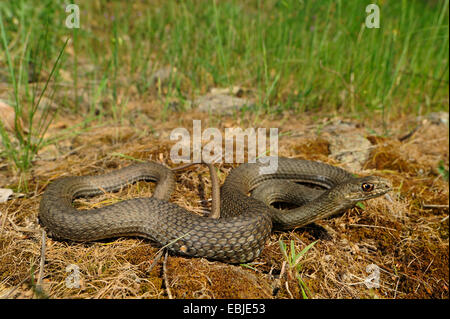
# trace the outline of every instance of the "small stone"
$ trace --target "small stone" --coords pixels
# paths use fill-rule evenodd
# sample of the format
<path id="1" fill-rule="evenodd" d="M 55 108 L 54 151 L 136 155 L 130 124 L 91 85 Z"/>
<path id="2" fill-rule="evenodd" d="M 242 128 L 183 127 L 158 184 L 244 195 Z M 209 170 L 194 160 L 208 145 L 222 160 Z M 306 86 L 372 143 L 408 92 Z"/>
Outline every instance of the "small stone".
<path id="1" fill-rule="evenodd" d="M 10 189 L 8 189 L 0 188 L 0 203 L 3 203 L 7 201 L 12 194 L 13 196 L 13 191 Z"/>
<path id="2" fill-rule="evenodd" d="M 153 73 L 150 79 L 150 83 L 152 83 L 152 85 L 156 85 L 161 84 L 163 85 L 168 83 L 171 77 L 177 72 L 176 68 L 169 66 L 168 67 L 164 67 L 157 70 Z"/>
<path id="3" fill-rule="evenodd" d="M 251 102 L 247 99 L 232 96 L 223 94 L 215 94 L 209 93 L 209 94 L 202 96 L 198 98 L 194 101 L 194 105 L 196 105 L 200 111 L 205 112 L 209 112 L 215 114 L 231 114 L 235 111 L 239 110 L 243 107 L 247 105 L 251 105 Z"/>
<path id="4" fill-rule="evenodd" d="M 361 170 L 363 165 L 369 157 L 372 146 L 370 142 L 364 137 L 358 134 L 350 133 L 336 135 L 331 138 L 329 147 L 330 155 L 340 162 L 344 163 L 346 167 L 352 171 L 356 172 Z"/>

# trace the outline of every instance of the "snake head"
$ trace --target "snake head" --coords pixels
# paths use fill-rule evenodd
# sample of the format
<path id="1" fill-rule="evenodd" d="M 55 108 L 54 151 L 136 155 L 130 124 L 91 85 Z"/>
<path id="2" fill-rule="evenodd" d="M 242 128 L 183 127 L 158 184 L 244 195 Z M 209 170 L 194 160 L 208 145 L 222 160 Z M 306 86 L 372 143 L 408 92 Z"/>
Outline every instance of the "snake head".
<path id="1" fill-rule="evenodd" d="M 344 198 L 347 203 L 354 204 L 358 202 L 363 201 L 383 195 L 392 190 L 392 184 L 387 180 L 383 178 L 375 176 L 367 176 L 369 177 L 354 178 L 347 181 L 341 184 L 339 188 L 340 193 Z"/>

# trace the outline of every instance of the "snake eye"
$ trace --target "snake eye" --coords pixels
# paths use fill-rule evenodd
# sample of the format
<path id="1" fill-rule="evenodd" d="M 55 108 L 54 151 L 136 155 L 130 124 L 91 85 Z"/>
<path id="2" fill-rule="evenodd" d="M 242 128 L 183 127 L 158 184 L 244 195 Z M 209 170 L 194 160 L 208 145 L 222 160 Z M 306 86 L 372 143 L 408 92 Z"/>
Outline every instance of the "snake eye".
<path id="1" fill-rule="evenodd" d="M 365 192 L 369 192 L 373 190 L 374 189 L 374 185 L 370 183 L 363 183 L 362 186 L 362 190 Z"/>

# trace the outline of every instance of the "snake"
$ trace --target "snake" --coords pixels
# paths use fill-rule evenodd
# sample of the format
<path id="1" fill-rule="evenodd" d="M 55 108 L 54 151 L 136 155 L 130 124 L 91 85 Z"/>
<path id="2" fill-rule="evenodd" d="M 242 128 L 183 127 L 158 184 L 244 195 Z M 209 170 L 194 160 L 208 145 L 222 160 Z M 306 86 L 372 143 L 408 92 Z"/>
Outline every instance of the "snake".
<path id="1" fill-rule="evenodd" d="M 390 191 L 392 187 L 389 181 L 377 176 L 356 177 L 344 169 L 321 162 L 292 158 L 278 157 L 276 172 L 261 174 L 259 168 L 264 167 L 264 163 L 244 163 L 232 169 L 220 188 L 220 218 L 213 218 L 197 215 L 169 200 L 175 187 L 175 173 L 167 166 L 154 162 L 136 163 L 101 175 L 60 177 L 50 182 L 44 192 L 40 203 L 38 216 L 39 222 L 52 238 L 77 242 L 88 242 L 124 236 L 134 236 L 146 238 L 178 255 L 194 257 L 203 257 L 228 263 L 244 263 L 252 261 L 260 255 L 273 229 L 290 229 L 304 226 L 315 221 L 335 215 L 355 206 L 359 202 L 380 196 Z M 73 203 L 75 198 L 88 197 L 119 190 L 125 186 L 141 180 L 156 182 L 152 197 L 125 200 L 103 207 L 85 210 L 74 208 Z M 298 207 L 288 210 L 279 210 L 269 205 L 275 201 L 290 201 L 288 193 L 303 193 L 310 185 L 319 188 L 292 201 L 297 201 Z"/>

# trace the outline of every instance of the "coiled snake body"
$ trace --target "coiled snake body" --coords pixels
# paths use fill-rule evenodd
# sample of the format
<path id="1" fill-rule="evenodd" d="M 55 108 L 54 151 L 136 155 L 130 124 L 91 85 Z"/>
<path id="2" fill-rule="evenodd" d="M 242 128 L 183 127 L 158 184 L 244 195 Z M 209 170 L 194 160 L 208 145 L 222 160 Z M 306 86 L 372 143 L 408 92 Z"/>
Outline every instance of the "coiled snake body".
<path id="1" fill-rule="evenodd" d="M 358 202 L 385 194 L 391 189 L 389 182 L 379 177 L 369 177 L 355 178 L 345 170 L 322 163 L 296 159 L 278 158 L 278 170 L 272 174 L 260 174 L 259 169 L 263 164 L 243 164 L 232 170 L 221 188 L 220 195 L 220 219 L 214 219 L 196 215 L 177 205 L 168 201 L 175 184 L 174 174 L 169 168 L 154 162 L 135 164 L 100 176 L 63 177 L 52 182 L 47 188 L 40 203 L 39 220 L 53 238 L 77 241 L 91 241 L 120 236 L 140 236 L 155 241 L 180 255 L 204 257 L 232 263 L 250 262 L 260 254 L 273 227 L 284 229 L 302 226 L 312 222 L 338 213 L 353 206 Z M 313 199 L 305 200 L 305 204 L 295 209 L 285 212 L 276 211 L 261 200 L 247 195 L 253 191 L 264 193 L 264 187 L 274 187 L 283 193 L 283 185 L 278 186 L 279 180 L 307 183 L 325 187 L 326 191 L 316 192 Z M 101 208 L 88 210 L 77 210 L 71 205 L 74 198 L 99 194 L 105 191 L 115 191 L 128 184 L 139 180 L 150 180 L 157 183 L 153 197 L 132 199 Z"/>

